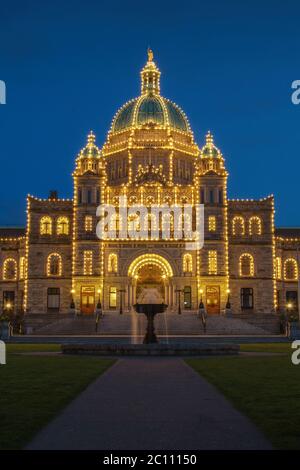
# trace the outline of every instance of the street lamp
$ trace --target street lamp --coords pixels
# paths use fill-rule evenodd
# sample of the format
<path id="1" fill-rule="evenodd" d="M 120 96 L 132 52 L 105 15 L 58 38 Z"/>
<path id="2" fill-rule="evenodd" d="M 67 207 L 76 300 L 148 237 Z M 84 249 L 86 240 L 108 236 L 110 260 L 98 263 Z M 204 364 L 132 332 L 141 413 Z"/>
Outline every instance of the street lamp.
<path id="1" fill-rule="evenodd" d="M 74 299 L 75 289 L 71 289 L 70 294 L 71 292 L 71 298 L 70 309 L 74 310 L 75 308 L 75 304 Z"/>
<path id="2" fill-rule="evenodd" d="M 203 309 L 204 308 L 203 299 L 203 289 L 200 289 L 200 300 L 199 309 Z"/>
<path id="3" fill-rule="evenodd" d="M 182 290 L 181 289 L 177 289 L 174 291 L 178 293 L 178 315 L 181 315 L 182 311 L 181 313 L 181 294 Z"/>
<path id="4" fill-rule="evenodd" d="M 230 290 L 228 287 L 226 291 L 227 293 L 227 298 L 226 309 L 230 310 L 231 309 L 230 296 Z"/>
<path id="5" fill-rule="evenodd" d="M 97 305 L 96 307 L 98 311 L 100 316 L 102 316 L 102 312 L 101 299 L 101 290 L 99 287 L 97 291 L 98 295 L 98 300 Z"/>
<path id="6" fill-rule="evenodd" d="M 122 315 L 123 313 L 123 307 L 122 298 L 122 294 L 125 293 L 125 289 L 119 289 L 119 291 L 118 291 L 120 294 L 120 309 L 119 314 Z"/>

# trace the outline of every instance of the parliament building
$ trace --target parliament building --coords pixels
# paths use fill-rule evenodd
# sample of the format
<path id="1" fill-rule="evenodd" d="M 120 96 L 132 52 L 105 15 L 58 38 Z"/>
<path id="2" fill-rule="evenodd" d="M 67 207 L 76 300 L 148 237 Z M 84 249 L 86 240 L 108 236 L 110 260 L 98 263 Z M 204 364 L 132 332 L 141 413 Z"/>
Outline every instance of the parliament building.
<path id="1" fill-rule="evenodd" d="M 61 199 L 54 190 L 46 200 L 29 195 L 27 199 L 27 223 L 25 228 L 0 228 L 0 310 L 27 315 L 56 313 L 63 315 L 73 310 L 84 315 L 92 315 L 99 301 L 107 314 L 122 307 L 125 314 L 131 310 L 143 288 L 157 289 L 166 304 L 170 313 L 177 312 L 180 301 L 182 312 L 197 310 L 200 302 L 204 303 L 208 315 L 223 314 L 228 300 L 233 314 L 274 314 L 284 310 L 288 301 L 292 308 L 297 309 L 298 264 L 297 248 L 300 244 L 300 229 L 276 228 L 274 224 L 274 199 L 272 195 L 258 199 L 227 199 L 228 176 L 224 157 L 214 142 L 213 135 L 208 131 L 202 147 L 198 146 L 186 115 L 175 103 L 162 96 L 160 90 L 160 71 L 153 59 L 153 52 L 149 50 L 146 64 L 140 73 L 141 79 L 140 95 L 124 104 L 115 115 L 103 146 L 98 148 L 94 132 L 89 133 L 86 144 L 76 158 L 73 174 L 74 194 L 72 199 Z M 96 212 L 98 206 L 103 203 L 118 206 L 120 196 L 126 197 L 129 205 L 142 204 L 147 207 L 164 204 L 172 206 L 204 204 L 204 246 L 200 249 L 188 251 L 185 241 L 175 238 L 170 214 L 171 231 L 168 238 L 159 236 L 136 239 L 120 237 L 118 233 L 118 216 L 113 221 L 117 230 L 115 238 L 99 239 L 96 234 L 97 219 Z"/>

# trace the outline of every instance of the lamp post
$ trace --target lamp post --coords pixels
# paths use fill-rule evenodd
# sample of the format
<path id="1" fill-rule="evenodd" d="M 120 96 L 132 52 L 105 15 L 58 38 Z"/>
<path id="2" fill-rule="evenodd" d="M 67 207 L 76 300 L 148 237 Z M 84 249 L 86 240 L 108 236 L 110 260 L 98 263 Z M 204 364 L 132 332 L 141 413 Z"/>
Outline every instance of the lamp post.
<path id="1" fill-rule="evenodd" d="M 120 309 L 119 314 L 122 315 L 123 313 L 123 304 L 122 300 L 123 300 L 122 294 L 125 293 L 125 289 L 119 289 L 119 291 L 118 291 L 120 294 Z"/>
<path id="2" fill-rule="evenodd" d="M 98 298 L 97 307 L 96 307 L 99 312 L 99 316 L 102 316 L 102 312 L 101 299 L 101 291 L 100 287 L 97 291 L 98 295 Z"/>
<path id="3" fill-rule="evenodd" d="M 227 299 L 226 308 L 227 310 L 231 309 L 230 296 L 230 289 L 228 288 L 226 292 L 227 292 Z"/>
<path id="4" fill-rule="evenodd" d="M 178 315 L 181 315 L 182 311 L 181 313 L 181 294 L 182 290 L 180 289 L 176 289 L 175 292 L 178 293 Z"/>
<path id="5" fill-rule="evenodd" d="M 200 289 L 200 300 L 199 309 L 203 309 L 204 308 L 203 299 L 203 289 Z"/>
<path id="6" fill-rule="evenodd" d="M 75 304 L 74 299 L 75 289 L 71 289 L 70 294 L 71 292 L 71 299 L 70 308 L 71 310 L 75 310 Z"/>

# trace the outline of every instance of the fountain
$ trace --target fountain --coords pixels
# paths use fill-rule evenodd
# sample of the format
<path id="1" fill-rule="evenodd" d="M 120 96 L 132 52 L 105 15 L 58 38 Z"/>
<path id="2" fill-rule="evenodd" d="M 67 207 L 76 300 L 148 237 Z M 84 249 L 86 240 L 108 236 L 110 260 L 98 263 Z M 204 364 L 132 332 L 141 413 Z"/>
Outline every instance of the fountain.
<path id="1" fill-rule="evenodd" d="M 163 300 L 161 296 L 156 288 L 144 288 L 141 293 L 134 307 L 137 313 L 144 313 L 147 319 L 147 324 L 145 336 L 142 344 L 149 344 L 158 343 L 157 337 L 155 333 L 154 322 L 154 318 L 156 314 L 164 312 L 168 306 L 164 304 Z"/>

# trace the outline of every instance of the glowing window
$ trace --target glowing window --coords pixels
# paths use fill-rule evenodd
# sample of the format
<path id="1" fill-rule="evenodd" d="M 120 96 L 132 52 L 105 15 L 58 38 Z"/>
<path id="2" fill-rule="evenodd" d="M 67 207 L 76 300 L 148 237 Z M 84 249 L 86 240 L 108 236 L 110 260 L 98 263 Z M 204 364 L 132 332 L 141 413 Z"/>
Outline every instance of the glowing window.
<path id="1" fill-rule="evenodd" d="M 49 255 L 47 259 L 47 276 L 52 277 L 50 276 L 57 277 L 58 277 L 62 275 L 62 260 L 61 256 L 57 253 L 53 253 Z"/>
<path id="2" fill-rule="evenodd" d="M 298 279 L 298 270 L 297 261 L 293 258 L 288 258 L 290 259 L 286 259 L 284 263 L 284 279 L 288 281 L 294 281 Z"/>
<path id="3" fill-rule="evenodd" d="M 47 216 L 43 216 L 40 221 L 40 234 L 43 235 L 51 235 L 52 233 L 52 221 L 51 217 Z"/>
<path id="4" fill-rule="evenodd" d="M 248 253 L 245 253 L 240 256 L 239 261 L 239 272 L 240 276 L 249 277 L 253 277 L 254 275 L 254 259 L 252 255 Z"/>
<path id="5" fill-rule="evenodd" d="M 7 258 L 4 262 L 3 267 L 3 280 L 12 281 L 16 281 L 17 279 L 17 263 L 15 259 L 11 258 Z"/>
<path id="6" fill-rule="evenodd" d="M 262 233 L 262 223 L 260 217 L 254 216 L 252 216 L 249 220 L 249 234 L 252 235 L 261 235 Z"/>
<path id="7" fill-rule="evenodd" d="M 118 269 L 118 259 L 116 254 L 114 253 L 110 253 L 108 259 L 108 271 L 111 272 L 116 273 Z"/>
<path id="8" fill-rule="evenodd" d="M 63 217 L 59 217 L 57 221 L 57 235 L 68 235 L 69 233 L 69 220 L 67 217 L 61 216 Z"/>
<path id="9" fill-rule="evenodd" d="M 84 275 L 92 275 L 93 273 L 93 252 L 89 250 L 85 250 L 83 253 L 84 263 Z"/>
<path id="10" fill-rule="evenodd" d="M 208 228 L 209 232 L 215 232 L 216 230 L 216 217 L 214 216 L 209 216 L 208 221 Z"/>
<path id="11" fill-rule="evenodd" d="M 88 232 L 92 232 L 93 228 L 93 217 L 91 216 L 85 216 L 85 231 Z"/>
<path id="12" fill-rule="evenodd" d="M 183 272 L 192 272 L 193 267 L 192 264 L 192 255 L 188 253 L 183 255 Z"/>
<path id="13" fill-rule="evenodd" d="M 209 250 L 208 253 L 208 266 L 209 274 L 212 275 L 216 275 L 217 273 L 217 251 L 215 250 Z"/>
<path id="14" fill-rule="evenodd" d="M 245 222 L 243 217 L 239 216 L 235 216 L 232 221 L 232 234 L 235 235 L 240 236 L 245 234 Z"/>
<path id="15" fill-rule="evenodd" d="M 109 292 L 109 308 L 116 308 L 117 306 L 117 288 L 115 287 L 110 287 Z"/>

